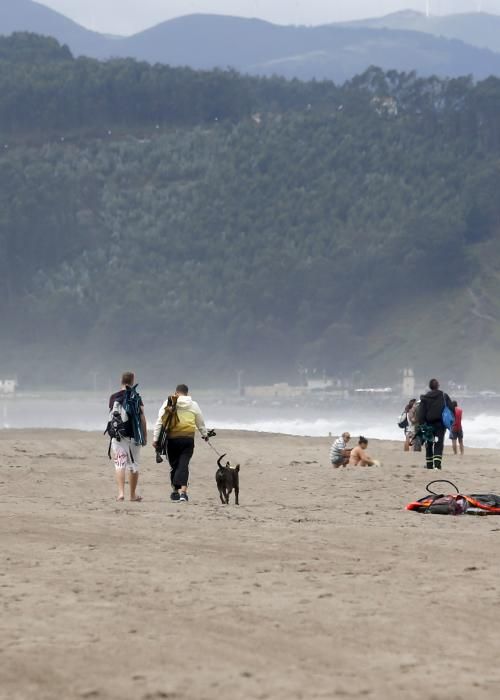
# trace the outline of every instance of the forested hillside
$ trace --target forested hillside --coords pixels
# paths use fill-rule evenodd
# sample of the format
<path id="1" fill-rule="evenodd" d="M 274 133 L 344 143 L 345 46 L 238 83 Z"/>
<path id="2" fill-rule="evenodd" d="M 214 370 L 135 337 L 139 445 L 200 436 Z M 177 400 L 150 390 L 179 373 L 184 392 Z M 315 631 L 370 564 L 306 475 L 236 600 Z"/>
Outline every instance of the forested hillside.
<path id="1" fill-rule="evenodd" d="M 116 61 L 104 65 L 84 58 L 76 61 L 50 41 L 22 36 L 0 42 L 0 78 L 5 101 L 0 104 L 0 246 L 1 369 L 27 381 L 88 381 L 90 371 L 108 372 L 128 364 L 141 369 L 143 377 L 163 376 L 170 367 L 206 383 L 233 382 L 235 370 L 244 369 L 249 380 L 293 377 L 299 364 L 344 376 L 360 369 L 378 378 L 391 377 L 406 364 L 455 378 L 476 376 L 482 361 L 495 358 L 500 345 L 498 292 L 500 208 L 497 192 L 500 173 L 500 80 L 491 79 L 475 85 L 468 79 L 441 81 L 373 69 L 341 88 L 328 84 L 242 78 L 233 73 L 201 73 Z"/>
<path id="2" fill-rule="evenodd" d="M 333 83 L 286 81 L 281 78 L 266 80 L 255 77 L 244 77 L 230 71 L 196 72 L 188 68 L 173 68 L 159 64 L 153 66 L 130 59 L 113 60 L 104 62 L 86 58 L 74 59 L 67 47 L 62 47 L 54 40 L 26 33 L 18 33 L 0 40 L 0 133 L 14 137 L 70 130 L 88 132 L 97 127 L 130 127 L 164 124 L 186 127 L 223 121 L 237 122 L 261 110 L 285 111 L 305 108 L 309 104 L 330 108 L 338 92 Z"/>

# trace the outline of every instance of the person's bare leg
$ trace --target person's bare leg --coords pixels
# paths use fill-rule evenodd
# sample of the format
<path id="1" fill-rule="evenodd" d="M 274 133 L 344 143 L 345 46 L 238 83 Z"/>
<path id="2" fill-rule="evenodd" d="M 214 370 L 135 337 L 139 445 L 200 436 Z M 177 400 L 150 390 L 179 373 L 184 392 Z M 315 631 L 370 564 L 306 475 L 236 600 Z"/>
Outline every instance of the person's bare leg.
<path id="1" fill-rule="evenodd" d="M 179 490 L 179 493 L 187 493 L 187 486 L 181 486 Z"/>
<path id="2" fill-rule="evenodd" d="M 410 450 L 410 438 L 408 437 L 405 438 L 404 448 L 404 452 L 409 452 Z"/>
<path id="3" fill-rule="evenodd" d="M 452 446 L 453 452 L 456 456 L 457 454 L 457 441 L 456 439 L 452 439 Z"/>
<path id="4" fill-rule="evenodd" d="M 116 480 L 118 488 L 119 493 L 117 499 L 120 501 L 124 500 L 125 484 L 125 469 L 115 469 L 116 476 Z"/>
<path id="5" fill-rule="evenodd" d="M 130 500 L 133 501 L 138 500 L 136 493 L 137 486 L 139 477 L 139 472 L 129 472 L 130 495 Z"/>
<path id="6" fill-rule="evenodd" d="M 461 438 L 459 438 L 459 443 L 460 453 L 462 457 L 464 454 L 464 446 L 463 439 Z"/>

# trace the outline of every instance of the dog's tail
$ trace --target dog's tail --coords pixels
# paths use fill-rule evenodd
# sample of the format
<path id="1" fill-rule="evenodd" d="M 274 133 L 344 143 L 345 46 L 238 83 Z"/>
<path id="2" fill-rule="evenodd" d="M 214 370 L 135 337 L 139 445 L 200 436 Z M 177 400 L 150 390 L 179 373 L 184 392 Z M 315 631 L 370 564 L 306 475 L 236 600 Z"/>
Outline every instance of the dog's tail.
<path id="1" fill-rule="evenodd" d="M 221 463 L 222 459 L 226 456 L 227 453 L 223 454 L 222 454 L 217 461 L 217 464 L 219 468 L 223 468 L 223 465 Z"/>

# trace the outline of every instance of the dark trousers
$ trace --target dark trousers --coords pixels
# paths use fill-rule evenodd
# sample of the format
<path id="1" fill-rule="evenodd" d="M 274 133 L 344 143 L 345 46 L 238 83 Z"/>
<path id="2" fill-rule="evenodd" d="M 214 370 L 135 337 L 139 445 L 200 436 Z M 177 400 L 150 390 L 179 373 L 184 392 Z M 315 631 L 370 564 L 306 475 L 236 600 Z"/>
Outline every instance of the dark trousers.
<path id="1" fill-rule="evenodd" d="M 435 437 L 435 441 L 431 443 L 426 442 L 426 468 L 431 469 L 436 468 L 441 470 L 444 444 L 445 429 L 441 422 L 435 423 L 428 424 L 432 427 Z"/>
<path id="2" fill-rule="evenodd" d="M 188 437 L 181 437 L 177 438 L 168 439 L 167 444 L 167 455 L 171 470 L 171 483 L 174 490 L 188 485 L 189 477 L 189 465 L 194 449 L 194 438 Z"/>

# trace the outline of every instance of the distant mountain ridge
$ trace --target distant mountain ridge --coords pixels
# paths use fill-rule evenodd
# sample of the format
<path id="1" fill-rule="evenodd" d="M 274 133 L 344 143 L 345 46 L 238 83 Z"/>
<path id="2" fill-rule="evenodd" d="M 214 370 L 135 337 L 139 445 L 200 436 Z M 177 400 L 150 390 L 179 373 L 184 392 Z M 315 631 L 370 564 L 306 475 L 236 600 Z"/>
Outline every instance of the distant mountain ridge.
<path id="1" fill-rule="evenodd" d="M 72 52 L 77 55 L 82 54 L 103 58 L 109 53 L 110 44 L 114 41 L 105 36 L 87 29 L 61 14 L 33 0 L 3 0 L 0 4 L 0 33 L 6 35 L 20 31 L 26 31 L 55 38 L 60 42 L 68 45 Z"/>
<path id="2" fill-rule="evenodd" d="M 267 76 L 275 74 L 289 78 L 310 79 L 330 79 L 339 83 L 365 71 L 372 64 L 386 70 L 415 71 L 422 76 L 434 75 L 449 77 L 471 74 L 477 79 L 500 74 L 500 54 L 464 43 L 456 39 L 433 36 L 441 31 L 453 37 L 452 24 L 460 35 L 467 39 L 466 25 L 473 26 L 475 15 L 461 15 L 445 18 L 431 18 L 433 23 L 420 13 L 405 12 L 362 22 L 311 27 L 279 26 L 262 20 L 216 15 L 189 15 L 165 22 L 130 37 L 109 37 L 86 29 L 56 12 L 32 0 L 7 0 L 0 7 L 0 33 L 9 34 L 15 31 L 25 31 L 52 36 L 69 47 L 73 54 L 103 59 L 115 57 L 129 57 L 152 63 L 165 63 L 175 66 L 184 65 L 199 69 L 232 68 L 243 73 Z M 482 23 L 498 26 L 498 46 L 500 51 L 500 17 L 478 16 Z M 422 31 L 427 25 L 432 32 Z"/>
<path id="3" fill-rule="evenodd" d="M 443 16 L 427 16 L 421 12 L 410 10 L 406 10 L 379 17 L 343 23 L 342 26 L 349 26 L 353 28 L 366 28 L 416 31 L 446 38 L 459 40 L 476 47 L 489 49 L 496 52 L 500 52 L 500 16 L 481 12 L 459 14 Z"/>
<path id="4" fill-rule="evenodd" d="M 385 70 L 395 69 L 407 71 L 416 70 L 423 75 L 455 76 L 472 73 L 477 78 L 483 78 L 491 74 L 500 74 L 500 55 L 468 46 L 460 42 L 438 38 L 418 32 L 338 26 L 300 27 L 275 25 L 262 20 L 200 14 L 183 17 L 168 21 L 127 39 L 114 47 L 117 55 L 129 55 L 149 61 L 191 66 L 198 69 L 233 68 L 241 72 L 266 76 L 277 74 L 288 78 L 313 79 L 331 79 L 340 83 L 364 71 L 371 65 L 376 65 Z"/>

